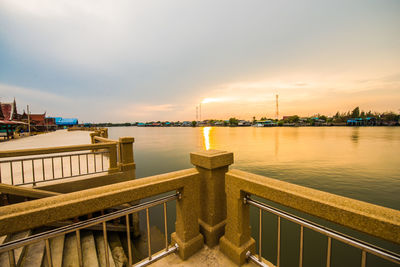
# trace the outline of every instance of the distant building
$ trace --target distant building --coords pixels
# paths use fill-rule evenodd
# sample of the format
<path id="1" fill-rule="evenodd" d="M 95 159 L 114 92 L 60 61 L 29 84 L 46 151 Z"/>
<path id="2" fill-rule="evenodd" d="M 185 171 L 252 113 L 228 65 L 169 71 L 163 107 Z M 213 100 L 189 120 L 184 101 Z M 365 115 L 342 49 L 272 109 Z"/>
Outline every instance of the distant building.
<path id="1" fill-rule="evenodd" d="M 58 117 L 54 117 L 55 123 L 58 126 L 73 126 L 78 124 L 78 119 L 74 118 L 66 118 Z"/>

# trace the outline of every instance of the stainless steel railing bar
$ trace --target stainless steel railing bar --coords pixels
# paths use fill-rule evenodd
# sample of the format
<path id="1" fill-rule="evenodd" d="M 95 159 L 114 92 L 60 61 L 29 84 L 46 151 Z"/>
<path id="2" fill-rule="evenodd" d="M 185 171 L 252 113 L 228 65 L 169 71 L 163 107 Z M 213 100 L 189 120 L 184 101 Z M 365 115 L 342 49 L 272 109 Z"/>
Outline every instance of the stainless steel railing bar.
<path id="1" fill-rule="evenodd" d="M 110 265 L 109 257 L 109 253 L 111 253 L 108 249 L 107 232 L 106 226 L 106 222 L 104 222 L 102 223 L 103 227 L 103 238 L 105 249 L 106 266 L 109 267 Z"/>
<path id="2" fill-rule="evenodd" d="M 15 267 L 16 265 L 15 259 L 15 255 L 14 250 L 10 250 L 8 253 L 9 259 L 9 263 L 11 267 Z"/>
<path id="3" fill-rule="evenodd" d="M 131 239 L 130 225 L 129 216 L 130 215 L 125 215 L 126 221 L 127 240 L 128 250 L 128 262 L 129 266 L 132 266 L 132 261 L 133 263 L 132 256 Z"/>
<path id="4" fill-rule="evenodd" d="M 89 165 L 88 154 L 86 154 L 86 164 L 87 170 L 86 168 L 86 173 L 89 174 Z"/>
<path id="5" fill-rule="evenodd" d="M 362 253 L 361 266 L 361 267 L 365 267 L 366 265 L 366 253 L 363 249 Z"/>
<path id="6" fill-rule="evenodd" d="M 39 183 L 43 182 L 47 182 L 63 179 L 73 178 L 81 176 L 83 175 L 73 175 L 75 176 L 68 176 L 60 177 L 52 179 L 45 180 L 39 181 L 25 182 L 27 183 L 21 184 L 14 184 L 18 186 L 21 185 L 25 185 Z M 103 173 L 107 172 L 107 170 L 103 170 L 105 171 L 100 171 L 93 173 L 88 173 L 82 174 L 85 175 L 94 174 Z"/>
<path id="7" fill-rule="evenodd" d="M 261 263 L 262 259 L 262 209 L 259 209 L 259 252 L 258 259 Z"/>
<path id="8" fill-rule="evenodd" d="M 35 182 L 35 171 L 34 164 L 34 160 L 32 160 L 32 178 L 34 184 Z"/>
<path id="9" fill-rule="evenodd" d="M 179 249 L 178 245 L 176 244 L 172 246 L 167 250 L 169 251 L 161 251 L 160 253 L 154 254 L 151 260 L 149 259 L 144 260 L 132 266 L 137 267 L 143 267 L 149 265 L 158 260 L 168 255 L 173 253 Z"/>
<path id="10" fill-rule="evenodd" d="M 23 159 L 24 161 L 33 160 L 47 159 L 65 157 L 72 155 L 71 156 L 83 155 L 92 154 L 109 154 L 109 152 L 107 151 L 94 151 L 96 152 L 91 152 L 77 153 L 57 155 L 47 156 L 32 157 L 28 157 Z M 0 164 L 4 163 L 15 162 L 19 162 L 21 161 L 20 157 L 19 159 L 7 160 L 0 160 Z M 64 152 L 67 153 L 69 152 Z"/>
<path id="11" fill-rule="evenodd" d="M 98 171 L 97 170 L 96 161 L 96 156 L 97 155 L 93 154 L 94 166 L 94 172 Z"/>
<path id="12" fill-rule="evenodd" d="M 328 237 L 327 251 L 326 266 L 329 267 L 330 267 L 331 263 L 331 248 L 332 242 L 331 237 Z"/>
<path id="13" fill-rule="evenodd" d="M 64 164 L 63 157 L 60 157 L 61 163 L 61 175 L 62 173 L 61 177 L 64 178 Z"/>
<path id="14" fill-rule="evenodd" d="M 51 251 L 49 241 L 49 239 L 46 239 L 45 242 L 46 256 L 47 262 L 49 267 L 52 267 L 53 266 L 52 261 Z"/>
<path id="15" fill-rule="evenodd" d="M 259 260 L 257 256 L 254 255 L 253 256 L 249 250 L 246 254 L 246 258 L 249 260 L 250 260 L 257 265 L 263 267 L 272 267 L 267 264 Z"/>
<path id="16" fill-rule="evenodd" d="M 390 251 L 383 249 L 346 235 L 322 226 L 299 217 L 280 210 L 250 198 L 245 198 L 245 203 L 249 204 L 267 211 L 286 219 L 293 222 L 318 232 L 332 238 L 366 251 L 377 256 L 391 261 L 395 263 L 400 263 L 400 255 Z"/>
<path id="17" fill-rule="evenodd" d="M 70 162 L 70 176 L 73 176 L 73 172 L 72 159 L 72 155 L 69 156 Z"/>
<path id="18" fill-rule="evenodd" d="M 168 251 L 168 235 L 167 218 L 167 207 L 166 202 L 163 203 L 164 219 L 164 224 L 165 240 L 165 251 Z"/>
<path id="19" fill-rule="evenodd" d="M 25 183 L 25 179 L 24 164 L 24 160 L 21 160 L 21 164 L 22 178 L 22 183 L 24 184 Z"/>
<path id="20" fill-rule="evenodd" d="M 10 162 L 10 166 L 11 180 L 12 185 L 14 185 L 13 173 L 13 169 L 12 164 L 13 166 L 12 162 Z"/>
<path id="21" fill-rule="evenodd" d="M 146 222 L 147 230 L 147 237 L 148 253 L 148 257 L 150 261 L 152 259 L 151 250 L 151 234 L 150 229 L 149 212 L 149 208 L 146 208 L 146 220 L 147 224 Z"/>
<path id="22" fill-rule="evenodd" d="M 149 208 L 159 205 L 172 200 L 178 199 L 179 193 L 174 194 L 163 197 L 150 201 L 136 205 L 120 210 L 103 215 L 83 221 L 75 223 L 65 226 L 34 235 L 21 239 L 13 241 L 0 245 L 0 253 L 23 246 L 27 245 L 46 239 L 51 238 L 79 230 L 111 220 L 117 218 Z"/>
<path id="23" fill-rule="evenodd" d="M 83 267 L 83 259 L 82 250 L 81 241 L 80 230 L 78 230 L 80 229 L 76 230 L 76 235 L 77 249 L 78 253 L 79 265 L 81 267 Z"/>
<path id="24" fill-rule="evenodd" d="M 82 155 L 78 155 L 78 163 L 79 175 L 81 175 L 81 161 L 80 156 Z"/>
<path id="25" fill-rule="evenodd" d="M 277 225 L 277 267 L 281 266 L 280 265 L 280 251 L 281 235 L 281 218 L 279 215 L 277 219 L 278 220 Z"/>
<path id="26" fill-rule="evenodd" d="M 303 265 L 303 249 L 304 239 L 303 241 L 304 237 L 304 228 L 301 224 L 300 226 L 300 244 L 299 261 L 299 267 L 302 267 Z"/>
<path id="27" fill-rule="evenodd" d="M 45 173 L 44 162 L 44 158 L 41 159 L 42 163 L 42 179 L 44 182 L 45 178 Z"/>

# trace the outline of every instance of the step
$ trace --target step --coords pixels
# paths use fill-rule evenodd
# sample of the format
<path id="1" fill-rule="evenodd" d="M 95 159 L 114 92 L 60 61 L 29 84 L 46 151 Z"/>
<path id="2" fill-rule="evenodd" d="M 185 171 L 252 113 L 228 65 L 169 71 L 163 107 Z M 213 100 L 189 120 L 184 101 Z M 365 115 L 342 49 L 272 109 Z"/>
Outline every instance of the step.
<path id="1" fill-rule="evenodd" d="M 128 262 L 127 256 L 126 256 L 123 248 L 118 234 L 113 232 L 108 234 L 108 241 L 111 248 L 112 254 L 116 267 L 119 267 L 126 266 Z"/>
<path id="2" fill-rule="evenodd" d="M 83 266 L 86 267 L 99 267 L 99 265 L 97 255 L 96 246 L 94 238 L 92 231 L 82 231 L 81 234 L 82 253 L 83 257 Z"/>
<path id="3" fill-rule="evenodd" d="M 45 242 L 44 240 L 28 245 L 26 249 L 20 266 L 23 267 L 32 267 L 41 266 L 45 252 Z"/>
<path id="4" fill-rule="evenodd" d="M 95 232 L 94 235 L 96 246 L 97 254 L 99 265 L 101 267 L 106 267 L 105 248 L 104 244 L 104 240 L 103 233 L 101 232 Z M 110 267 L 115 267 L 114 259 L 113 259 L 110 246 L 107 243 L 108 248 L 108 252 L 109 264 Z"/>
<path id="5" fill-rule="evenodd" d="M 23 231 L 18 233 L 7 235 L 6 239 L 3 242 L 5 243 L 27 237 L 31 235 L 31 230 L 26 230 L 28 231 Z M 21 247 L 14 250 L 14 257 L 16 265 L 20 265 L 22 257 L 23 253 L 25 250 L 26 246 L 22 247 Z M 9 260 L 9 256 L 8 252 L 5 252 L 0 254 L 0 266 L 10 266 Z"/>
<path id="6" fill-rule="evenodd" d="M 66 235 L 65 240 L 62 265 L 64 267 L 72 267 L 79 266 L 79 258 L 78 254 L 77 241 L 76 235 L 75 233 L 71 233 Z"/>

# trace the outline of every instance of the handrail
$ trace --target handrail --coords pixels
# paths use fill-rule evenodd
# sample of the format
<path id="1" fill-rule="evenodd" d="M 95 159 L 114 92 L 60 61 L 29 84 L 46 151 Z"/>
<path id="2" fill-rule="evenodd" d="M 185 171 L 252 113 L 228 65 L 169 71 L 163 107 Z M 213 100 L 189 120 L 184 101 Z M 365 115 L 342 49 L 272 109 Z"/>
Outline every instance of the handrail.
<path id="1" fill-rule="evenodd" d="M 20 196 L 32 198 L 42 198 L 59 195 L 60 193 L 53 192 L 49 191 L 30 188 L 23 187 L 19 186 L 5 184 L 1 183 L 3 184 L 0 184 L 0 193 L 4 194 L 8 194 L 18 196 Z"/>
<path id="2" fill-rule="evenodd" d="M 118 141 L 102 137 L 98 136 L 94 136 L 94 138 L 93 136 L 94 140 L 99 141 L 102 143 L 114 142 L 118 142 Z"/>
<path id="3" fill-rule="evenodd" d="M 76 217 L 123 204 L 159 194 L 182 188 L 189 185 L 187 181 L 191 181 L 199 174 L 194 168 L 140 179 L 139 179 L 80 191 L 31 201 L 7 206 L 0 207 L 0 235 L 3 235 L 37 227 L 58 221 Z M 192 188 L 195 192 L 199 188 Z"/>
<path id="4" fill-rule="evenodd" d="M 262 211 L 267 210 L 277 215 L 277 266 L 280 266 L 280 255 L 281 217 L 293 220 L 301 225 L 300 234 L 300 267 L 302 262 L 303 246 L 303 227 L 310 227 L 328 236 L 327 266 L 330 265 L 332 241 L 333 238 L 349 244 L 356 245 L 362 252 L 361 266 L 365 266 L 367 259 L 367 253 L 371 253 L 391 261 L 398 263 L 399 256 L 346 236 L 335 232 L 323 230 L 304 220 L 294 216 L 289 217 L 286 213 L 279 211 L 250 199 L 252 195 L 278 204 L 334 223 L 400 245 L 400 211 L 317 190 L 238 170 L 230 170 L 225 177 L 225 189 L 227 196 L 227 216 L 224 236 L 220 240 L 220 247 L 223 253 L 239 264 L 243 264 L 247 257 L 254 261 L 255 240 L 251 237 L 250 224 L 250 214 L 249 203 L 259 208 L 259 225 L 262 225 Z M 259 242 L 258 263 L 262 265 L 261 249 L 262 229 L 261 226 L 258 235 Z M 250 254 L 246 256 L 249 250 Z"/>
<path id="5" fill-rule="evenodd" d="M 64 146 L 56 147 L 38 148 L 30 149 L 14 150 L 0 151 L 0 158 L 12 157 L 27 156 L 43 154 L 48 154 L 59 153 L 79 151 L 98 149 L 103 149 L 110 148 L 114 146 L 116 146 L 117 142 L 108 142 L 106 143 L 90 144 L 82 145 L 78 145 Z"/>
<path id="6" fill-rule="evenodd" d="M 362 232 L 389 241 L 400 244 L 400 211 L 341 196 L 306 187 L 301 186 L 270 178 L 238 170 L 232 170 L 227 173 L 227 182 L 240 183 L 237 189 L 260 197 L 297 210 Z"/>
<path id="7" fill-rule="evenodd" d="M 274 214 L 282 218 L 284 218 L 295 223 L 320 233 L 329 237 L 358 248 L 364 251 L 393 262 L 399 264 L 400 264 L 400 255 L 357 239 L 339 232 L 320 225 L 302 218 L 281 210 L 261 202 L 252 199 L 247 195 L 243 200 L 245 204 L 248 204 L 256 207 L 260 209 Z M 261 255 L 261 244 L 260 242 L 259 247 L 260 252 L 259 255 Z M 303 243 L 299 246 L 302 247 Z"/>
<path id="8" fill-rule="evenodd" d="M 128 262 L 131 267 L 133 263 L 133 257 L 132 253 L 131 240 L 130 216 L 142 210 L 146 210 L 147 218 L 147 226 L 148 238 L 150 237 L 149 208 L 162 204 L 164 209 L 165 243 L 165 248 L 154 255 L 151 252 L 151 243 L 149 239 L 147 243 L 149 254 L 146 259 L 135 265 L 136 266 L 145 266 L 178 250 L 179 246 L 177 243 L 172 243 L 172 246 L 169 246 L 168 241 L 167 220 L 166 214 L 167 212 L 166 207 L 167 202 L 181 198 L 181 195 L 178 191 L 178 193 L 155 199 L 145 203 L 139 204 L 120 210 L 72 224 L 43 232 L 20 239 L 11 241 L 0 245 L 0 253 L 8 252 L 9 256 L 9 264 L 14 267 L 16 264 L 14 257 L 14 250 L 22 247 L 41 242 L 45 242 L 46 248 L 47 264 L 52 267 L 52 253 L 50 249 L 50 239 L 59 236 L 75 232 L 77 240 L 77 244 L 79 264 L 81 267 L 83 264 L 83 256 L 81 242 L 81 231 L 93 226 L 101 224 L 103 228 L 103 236 L 105 251 L 106 266 L 109 266 L 109 253 L 110 253 L 107 242 L 107 222 L 120 218 L 124 218 L 126 225 L 126 232 L 128 251 Z"/>
<path id="9" fill-rule="evenodd" d="M 178 199 L 181 194 L 177 193 L 150 201 L 132 206 L 124 209 L 115 211 L 110 213 L 86 220 L 50 230 L 20 239 L 8 242 L 4 244 L 0 244 L 0 253 L 23 246 L 38 242 L 42 240 L 51 238 L 70 233 L 79 230 L 93 226 L 108 221 L 133 213 L 141 211 L 164 203 L 173 200 Z"/>

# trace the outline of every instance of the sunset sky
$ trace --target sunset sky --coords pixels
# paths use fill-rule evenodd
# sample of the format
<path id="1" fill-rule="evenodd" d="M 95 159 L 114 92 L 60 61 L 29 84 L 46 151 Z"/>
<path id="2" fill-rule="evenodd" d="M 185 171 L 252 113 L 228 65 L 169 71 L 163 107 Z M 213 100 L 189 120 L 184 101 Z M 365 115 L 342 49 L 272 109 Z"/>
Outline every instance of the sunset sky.
<path id="1" fill-rule="evenodd" d="M 0 0 L 0 102 L 10 102 L 15 96 L 20 113 L 29 104 L 32 113 L 46 112 L 50 116 L 78 117 L 81 122 L 114 122 L 160 120 L 195 120 L 195 106 L 202 102 L 203 119 L 236 117 L 244 119 L 263 116 L 273 117 L 275 113 L 275 94 L 279 94 L 280 114 L 305 116 L 320 113 L 332 115 L 338 111 L 346 111 L 358 106 L 364 110 L 400 112 L 400 0 L 322 1 L 221 1 L 161 1 L 49 0 Z"/>

